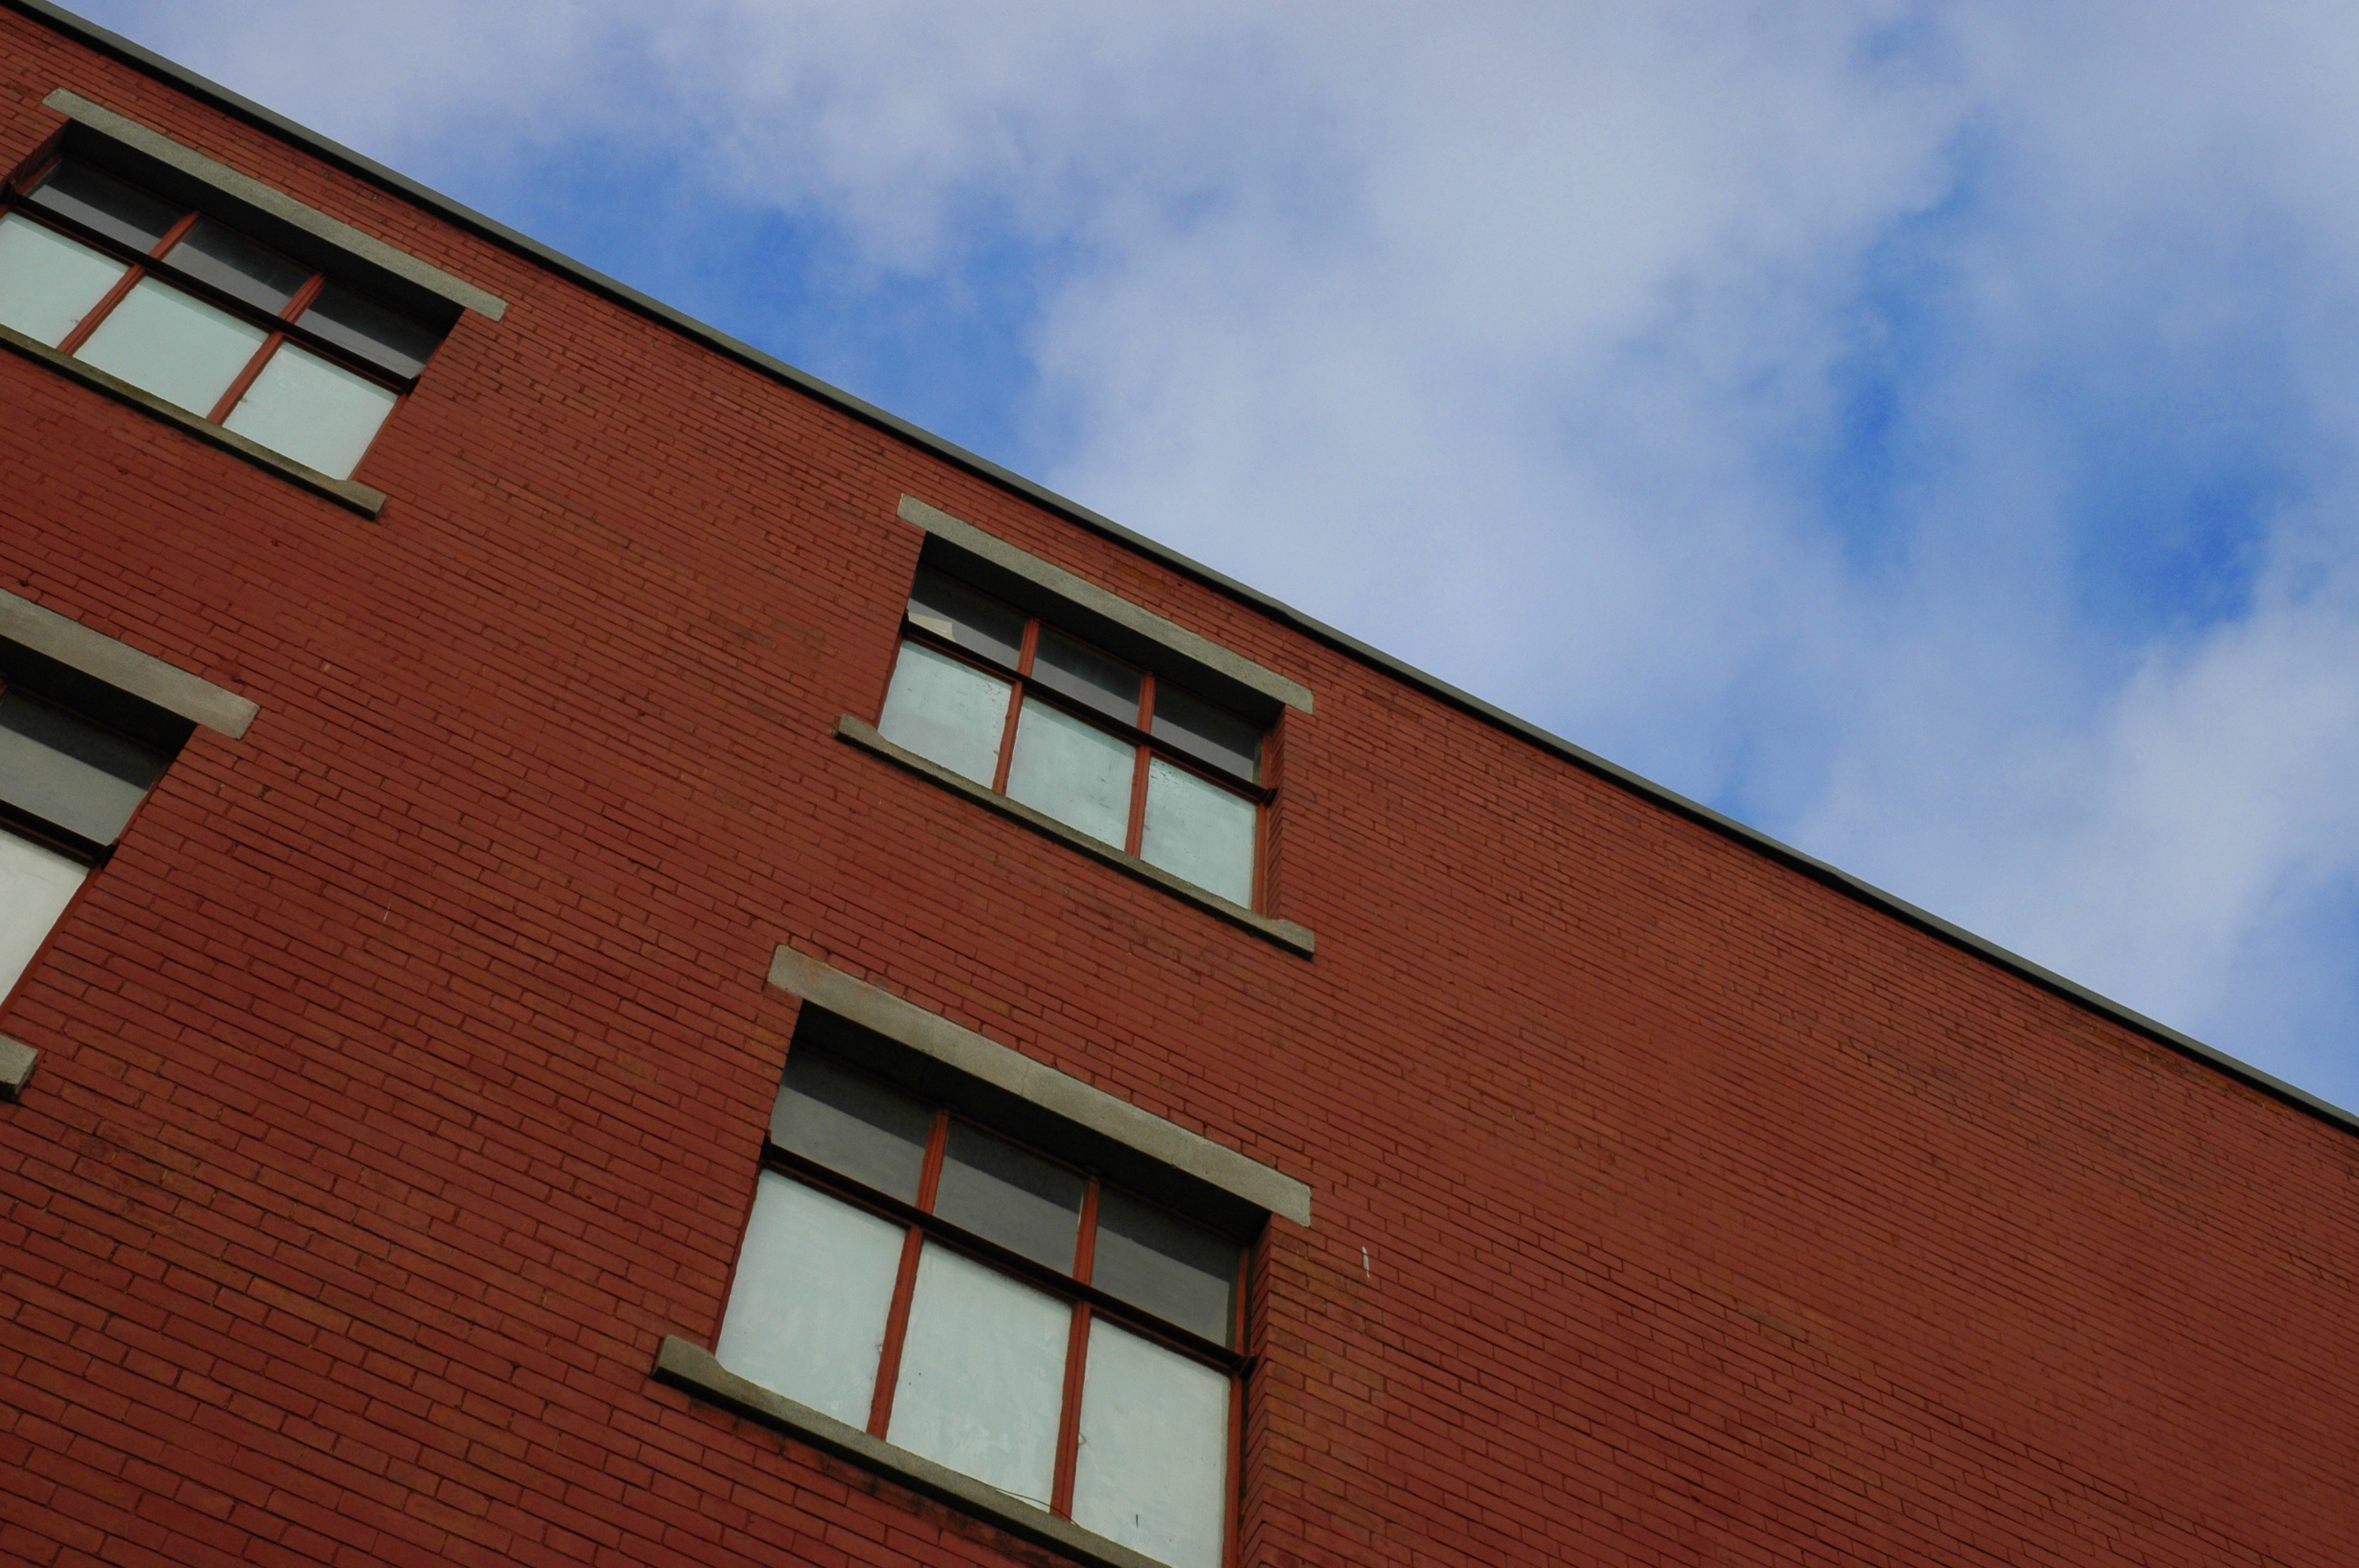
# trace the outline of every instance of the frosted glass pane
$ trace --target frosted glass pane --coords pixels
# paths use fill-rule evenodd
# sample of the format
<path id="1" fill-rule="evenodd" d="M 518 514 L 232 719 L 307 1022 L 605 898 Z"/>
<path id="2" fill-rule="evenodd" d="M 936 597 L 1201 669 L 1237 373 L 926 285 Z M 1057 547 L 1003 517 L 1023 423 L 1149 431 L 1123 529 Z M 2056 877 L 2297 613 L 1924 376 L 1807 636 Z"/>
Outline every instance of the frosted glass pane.
<path id="1" fill-rule="evenodd" d="M 0 1000 L 6 999 L 88 872 L 83 865 L 12 834 L 0 831 Z"/>
<path id="2" fill-rule="evenodd" d="M 266 331 L 150 277 L 140 282 L 102 322 L 77 354 L 87 362 L 200 416 L 206 416 L 268 336 Z"/>
<path id="3" fill-rule="evenodd" d="M 13 214 L 0 221 L 0 323 L 55 348 L 127 269 L 125 265 L 29 220 Z"/>
<path id="4" fill-rule="evenodd" d="M 336 479 L 349 478 L 397 399 L 397 394 L 291 344 L 281 344 L 224 422 L 226 427 Z"/>
<path id="5" fill-rule="evenodd" d="M 1220 1568 L 1224 1535 L 1231 1381 L 1221 1372 L 1096 1318 L 1091 1325 L 1082 1408 L 1072 1517 L 1077 1524 L 1177 1568 Z"/>
<path id="6" fill-rule="evenodd" d="M 1046 1508 L 1050 1497 L 1071 1310 L 1067 1304 L 940 1246 L 928 1244 L 921 1257 L 888 1434 L 890 1443 Z"/>
<path id="7" fill-rule="evenodd" d="M 994 782 L 1012 687 L 1010 684 L 915 643 L 905 643 L 900 651 L 878 730 L 889 740 L 987 787 Z"/>
<path id="8" fill-rule="evenodd" d="M 1158 757 L 1151 762 L 1140 858 L 1185 880 L 1242 905 L 1252 905 L 1257 808 L 1252 801 L 1230 793 Z"/>
<path id="9" fill-rule="evenodd" d="M 1126 838 L 1136 750 L 1133 744 L 1039 701 L 1027 701 L 1020 716 L 1006 792 L 1008 795 L 1078 829 L 1120 848 Z"/>
<path id="10" fill-rule="evenodd" d="M 774 1172 L 763 1172 L 715 1356 L 729 1370 L 858 1428 L 867 1425 L 886 1325 L 906 1233 L 902 1228 Z"/>

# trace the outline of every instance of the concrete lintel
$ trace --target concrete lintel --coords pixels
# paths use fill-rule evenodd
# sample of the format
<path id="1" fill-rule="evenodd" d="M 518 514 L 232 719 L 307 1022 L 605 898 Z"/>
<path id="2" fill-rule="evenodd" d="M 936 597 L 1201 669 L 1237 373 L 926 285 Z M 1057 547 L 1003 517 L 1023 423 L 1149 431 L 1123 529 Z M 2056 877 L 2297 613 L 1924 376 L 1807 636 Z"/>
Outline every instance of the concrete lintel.
<path id="1" fill-rule="evenodd" d="M 244 737 L 260 709 L 253 702 L 13 593 L 0 589 L 0 636 L 143 701 L 234 739 Z"/>
<path id="2" fill-rule="evenodd" d="M 660 1380 L 749 1418 L 784 1430 L 801 1440 L 929 1496 L 984 1518 L 987 1522 L 1094 1568 L 1167 1568 L 1157 1561 L 981 1482 L 898 1447 L 728 1371 L 711 1353 L 679 1336 L 665 1336 L 652 1372 Z"/>
<path id="3" fill-rule="evenodd" d="M 1314 709 L 1310 689 L 947 514 L 907 493 L 897 506 L 900 519 L 1082 609 L 1266 697 L 1307 713 Z"/>
<path id="4" fill-rule="evenodd" d="M 1305 1184 L 1105 1093 L 910 1002 L 782 945 L 777 948 L 768 977 L 769 984 L 1063 1119 L 1269 1213 L 1308 1227 L 1311 1222 L 1311 1192 Z"/>
<path id="5" fill-rule="evenodd" d="M 500 297 L 365 233 L 162 135 L 61 87 L 44 100 L 44 106 L 241 201 L 447 300 L 498 321 L 507 306 Z"/>
<path id="6" fill-rule="evenodd" d="M 31 1076 L 39 1055 L 37 1050 L 7 1036 L 0 1036 L 0 1100 L 14 1101 L 20 1098 Z"/>

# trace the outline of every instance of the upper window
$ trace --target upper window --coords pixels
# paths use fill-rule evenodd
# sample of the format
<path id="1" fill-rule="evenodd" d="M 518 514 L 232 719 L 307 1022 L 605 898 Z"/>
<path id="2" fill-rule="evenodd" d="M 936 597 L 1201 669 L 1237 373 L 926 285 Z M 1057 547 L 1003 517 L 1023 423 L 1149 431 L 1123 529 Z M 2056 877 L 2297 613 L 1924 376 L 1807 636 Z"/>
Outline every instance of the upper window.
<path id="1" fill-rule="evenodd" d="M 729 1370 L 881 1439 L 994 1487 L 1177 1568 L 1218 1568 L 1229 1557 L 1241 1400 L 1245 1250 L 1234 1241 L 799 1044 L 790 1054 L 771 1124 L 768 1166 L 762 1173 L 716 1353 Z"/>
<path id="2" fill-rule="evenodd" d="M 201 213 L 133 186 L 83 161 L 57 159 L 11 191 L 0 222 L 0 323 L 332 478 L 349 479 L 399 397 L 410 388 L 443 337 L 445 330 L 397 311 Z"/>
<path id="3" fill-rule="evenodd" d="M 0 1002 L 5 1001 L 94 867 L 103 861 L 137 807 L 165 772 L 191 727 L 167 719 L 140 725 L 136 734 L 115 729 L 16 681 L 0 687 Z"/>
<path id="4" fill-rule="evenodd" d="M 1194 694 L 1089 645 L 939 572 L 921 568 L 908 606 L 902 642 L 878 729 L 889 741 L 1237 904 L 1254 906 L 1260 813 L 1268 796 L 1261 783 L 1264 734 L 1258 726 Z"/>

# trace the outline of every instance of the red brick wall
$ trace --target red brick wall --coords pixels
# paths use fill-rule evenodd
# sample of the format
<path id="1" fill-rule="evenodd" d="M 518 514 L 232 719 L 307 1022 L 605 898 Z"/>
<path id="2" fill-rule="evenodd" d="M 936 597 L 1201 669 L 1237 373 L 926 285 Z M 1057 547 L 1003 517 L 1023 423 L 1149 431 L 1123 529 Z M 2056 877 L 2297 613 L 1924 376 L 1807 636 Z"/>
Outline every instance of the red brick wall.
<path id="1" fill-rule="evenodd" d="M 662 1335 L 712 1336 L 795 1005 L 761 983 L 774 945 L 793 944 L 1310 1183 L 1317 1226 L 1272 1225 L 1250 1425 L 1245 1552 L 1250 1563 L 2342 1562 L 2359 1537 L 2359 1142 L 1297 634 L 8 13 L 0 13 L 0 162 L 55 127 L 39 100 L 65 84 L 506 297 L 505 322 L 465 318 L 357 476 L 393 497 L 373 523 L 15 356 L 0 356 L 0 585 L 257 699 L 263 715 L 242 742 L 200 730 L 3 1017 L 43 1058 L 25 1102 L 0 1109 L 0 1554 L 30 1563 L 993 1563 L 1030 1556 L 985 1528 L 648 1379 Z M 1301 960 L 832 739 L 840 713 L 874 718 L 919 536 L 893 515 L 908 491 L 1310 685 L 1318 712 L 1288 718 L 1278 913 L 1318 931 L 1318 957 Z"/>

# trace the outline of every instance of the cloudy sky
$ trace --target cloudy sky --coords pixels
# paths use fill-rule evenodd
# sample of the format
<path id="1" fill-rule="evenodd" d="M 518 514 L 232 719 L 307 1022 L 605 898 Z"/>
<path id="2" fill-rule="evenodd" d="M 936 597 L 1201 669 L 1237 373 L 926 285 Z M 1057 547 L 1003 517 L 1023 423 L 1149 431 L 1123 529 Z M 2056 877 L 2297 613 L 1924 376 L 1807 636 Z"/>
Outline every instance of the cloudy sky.
<path id="1" fill-rule="evenodd" d="M 2322 4 L 1659 0 L 1477 7 L 764 1 L 80 0 L 83 13 L 667 300 L 1513 709 L 2343 1105 L 2359 1102 L 2359 12 Z"/>

